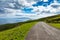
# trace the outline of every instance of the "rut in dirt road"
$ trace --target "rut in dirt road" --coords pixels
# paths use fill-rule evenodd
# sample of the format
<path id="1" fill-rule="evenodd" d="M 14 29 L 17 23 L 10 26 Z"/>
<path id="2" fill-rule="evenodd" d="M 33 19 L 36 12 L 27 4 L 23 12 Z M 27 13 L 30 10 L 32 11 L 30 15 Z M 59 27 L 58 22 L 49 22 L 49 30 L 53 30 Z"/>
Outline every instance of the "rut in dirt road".
<path id="1" fill-rule="evenodd" d="M 25 39 L 26 40 L 60 40 L 60 30 L 57 29 L 52 27 L 47 24 L 43 22 L 40 22 L 36 24 L 30 31 Z"/>

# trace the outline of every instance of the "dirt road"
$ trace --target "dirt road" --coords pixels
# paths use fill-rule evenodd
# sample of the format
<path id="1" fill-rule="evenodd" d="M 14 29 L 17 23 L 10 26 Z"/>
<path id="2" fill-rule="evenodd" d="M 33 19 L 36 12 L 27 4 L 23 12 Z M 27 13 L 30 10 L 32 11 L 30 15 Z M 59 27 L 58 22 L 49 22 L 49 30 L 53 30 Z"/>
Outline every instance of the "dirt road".
<path id="1" fill-rule="evenodd" d="M 40 22 L 36 24 L 30 31 L 25 39 L 26 40 L 60 40 L 60 30 L 57 29 L 52 27 L 47 24 L 43 22 Z"/>

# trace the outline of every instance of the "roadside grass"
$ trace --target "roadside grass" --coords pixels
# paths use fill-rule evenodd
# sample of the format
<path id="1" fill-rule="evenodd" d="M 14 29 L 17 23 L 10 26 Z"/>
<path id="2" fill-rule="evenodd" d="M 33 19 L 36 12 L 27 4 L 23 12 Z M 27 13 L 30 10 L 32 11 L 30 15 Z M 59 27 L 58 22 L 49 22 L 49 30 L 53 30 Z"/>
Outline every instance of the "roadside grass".
<path id="1" fill-rule="evenodd" d="M 26 23 L 18 26 L 14 28 L 10 29 L 0 32 L 0 40 L 24 40 L 27 34 L 32 27 L 33 26 L 38 22 L 29 22 L 31 23 Z"/>
<path id="2" fill-rule="evenodd" d="M 45 22 L 54 27 L 60 29 L 60 15 L 58 16 L 59 15 L 55 16 L 45 18 L 34 20 L 30 20 L 26 22 L 23 22 L 11 24 L 0 25 L 0 40 L 24 40 L 29 31 L 36 23 L 41 21 Z"/>
<path id="3" fill-rule="evenodd" d="M 60 23 L 50 23 L 48 24 L 58 29 L 60 29 Z"/>

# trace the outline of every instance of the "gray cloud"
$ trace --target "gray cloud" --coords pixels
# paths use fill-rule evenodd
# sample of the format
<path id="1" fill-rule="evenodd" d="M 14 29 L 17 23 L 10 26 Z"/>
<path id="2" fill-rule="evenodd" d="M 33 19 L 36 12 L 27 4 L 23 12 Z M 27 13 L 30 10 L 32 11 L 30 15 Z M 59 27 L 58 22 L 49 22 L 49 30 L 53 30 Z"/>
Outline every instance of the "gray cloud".
<path id="1" fill-rule="evenodd" d="M 55 8 L 59 8 L 60 6 L 60 5 L 51 5 L 51 7 Z"/>
<path id="2" fill-rule="evenodd" d="M 33 8 L 33 12 L 37 13 L 37 14 L 42 14 L 45 13 L 46 15 L 47 13 L 50 14 L 51 13 L 52 14 L 54 12 L 55 14 L 56 10 L 58 11 L 58 10 L 60 10 L 60 9 L 57 9 L 58 7 L 60 7 L 59 5 L 49 5 L 48 8 L 47 7 L 43 7 L 43 6 L 36 7 L 37 8 L 31 6 L 31 3 L 36 2 L 41 0 L 3 0 L 2 1 L 0 0 L 0 10 L 1 12 L 0 13 L 2 14 L 3 12 L 5 16 L 5 13 L 10 14 L 8 15 L 10 17 L 10 16 L 16 16 L 15 14 L 19 13 L 17 16 L 21 16 L 21 15 L 19 15 L 19 14 L 22 14 L 22 16 L 26 15 L 25 13 L 22 12 L 20 12 L 20 9 L 22 11 L 21 9 L 25 8 L 25 7 L 30 7 L 30 8 Z M 36 17 L 38 16 L 36 15 Z M 59 12 L 56 12 L 59 13 Z M 51 6 L 49 7 L 49 6 Z M 56 10 L 55 9 L 56 8 Z M 32 13 L 31 13 L 32 14 Z M 33 15 L 32 15 L 33 16 Z M 30 16 L 31 17 L 31 16 Z"/>

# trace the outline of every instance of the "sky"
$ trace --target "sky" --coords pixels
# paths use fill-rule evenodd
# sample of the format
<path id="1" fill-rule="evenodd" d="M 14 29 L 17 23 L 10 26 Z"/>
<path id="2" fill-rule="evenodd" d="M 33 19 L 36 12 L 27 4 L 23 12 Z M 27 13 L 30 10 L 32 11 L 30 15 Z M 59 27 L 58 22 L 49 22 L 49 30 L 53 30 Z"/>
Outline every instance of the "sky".
<path id="1" fill-rule="evenodd" d="M 23 18 L 24 17 L 32 19 L 36 19 L 40 18 L 54 15 L 59 14 L 60 14 L 60 0 L 0 0 L 0 18 Z"/>

